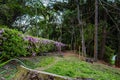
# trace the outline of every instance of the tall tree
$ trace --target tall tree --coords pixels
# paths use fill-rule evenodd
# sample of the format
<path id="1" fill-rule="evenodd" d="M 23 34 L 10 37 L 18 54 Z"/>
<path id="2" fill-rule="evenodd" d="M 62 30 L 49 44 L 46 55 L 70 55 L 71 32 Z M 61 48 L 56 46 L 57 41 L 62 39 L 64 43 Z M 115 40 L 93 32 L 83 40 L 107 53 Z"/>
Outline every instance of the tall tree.
<path id="1" fill-rule="evenodd" d="M 107 23 L 107 14 L 105 10 L 103 10 L 103 13 L 104 17 L 103 15 L 104 19 L 103 17 L 102 30 L 102 38 L 101 43 L 101 47 L 100 51 L 101 49 L 99 56 L 102 61 L 104 56 L 106 49 L 105 51 L 106 41 L 107 33 L 106 29 L 108 24 Z M 106 2 L 108 1 L 106 0 L 105 0 Z"/>
<path id="2" fill-rule="evenodd" d="M 118 51 L 115 62 L 115 66 L 120 68 L 120 20 L 119 22 L 120 18 L 120 14 L 116 17 L 118 17 L 118 21 L 117 19 L 118 24 L 117 27 L 119 27 L 118 32 L 117 36 L 118 34 Z M 120 5 L 116 5 L 119 6 L 120 6 Z M 118 2 L 119 2 L 119 1 L 118 0 Z"/>
<path id="3" fill-rule="evenodd" d="M 77 3 L 77 19 L 78 19 L 78 25 L 80 27 L 80 33 L 81 33 L 82 41 L 81 42 L 82 43 L 82 53 L 84 53 L 86 55 L 86 47 L 85 47 L 85 41 L 84 42 L 83 21 L 82 21 L 82 18 L 80 18 L 80 13 L 82 15 L 82 9 L 81 12 L 80 12 L 80 7 L 79 6 L 81 6 L 79 5 L 81 2 L 79 0 L 76 0 Z M 82 17 L 82 16 L 81 17 Z"/>
<path id="4" fill-rule="evenodd" d="M 95 0 L 95 30 L 94 43 L 94 60 L 97 61 L 98 51 L 98 0 Z"/>
<path id="5" fill-rule="evenodd" d="M 118 51 L 115 62 L 116 67 L 119 67 L 120 69 L 120 32 L 118 32 Z"/>

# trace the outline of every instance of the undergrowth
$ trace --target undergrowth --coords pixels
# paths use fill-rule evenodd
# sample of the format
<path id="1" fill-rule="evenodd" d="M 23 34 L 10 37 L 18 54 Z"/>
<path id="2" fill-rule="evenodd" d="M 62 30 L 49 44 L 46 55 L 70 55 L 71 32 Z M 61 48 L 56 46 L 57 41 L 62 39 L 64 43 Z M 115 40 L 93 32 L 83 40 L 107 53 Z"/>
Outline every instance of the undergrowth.
<path id="1" fill-rule="evenodd" d="M 26 59 L 21 59 L 21 60 L 26 66 L 26 67 L 34 69 L 44 67 L 47 67 L 48 66 L 52 64 L 54 63 L 53 65 L 46 69 L 46 68 L 45 69 L 44 71 L 60 75 L 65 76 L 71 77 L 74 78 L 78 77 L 85 78 L 92 78 L 96 80 L 120 80 L 120 70 L 118 69 L 113 68 L 102 64 L 94 63 L 93 64 L 87 63 L 78 59 L 79 58 L 73 57 L 69 57 L 61 58 L 60 56 L 60 60 L 59 57 L 57 58 L 53 56 L 41 56 L 39 57 L 34 57 Z M 1 69 L 0 67 L 1 74 L 0 72 L 0 76 L 2 75 L 4 77 L 8 80 L 9 80 L 13 77 L 14 77 L 15 74 L 17 70 L 18 69 L 14 68 L 9 69 L 7 70 L 9 71 L 5 70 L 2 71 L 2 67 Z M 56 63 L 55 63 L 56 59 L 59 59 Z"/>
<path id="2" fill-rule="evenodd" d="M 90 64 L 83 61 L 78 60 L 80 59 L 74 59 L 76 58 L 72 57 L 68 59 L 64 59 L 60 61 L 53 66 L 46 70 L 44 70 L 51 73 L 58 74 L 64 76 L 75 77 L 90 78 L 92 78 L 96 80 L 120 80 L 120 72 L 117 70 L 103 65 L 97 64 L 98 65 L 94 64 Z"/>

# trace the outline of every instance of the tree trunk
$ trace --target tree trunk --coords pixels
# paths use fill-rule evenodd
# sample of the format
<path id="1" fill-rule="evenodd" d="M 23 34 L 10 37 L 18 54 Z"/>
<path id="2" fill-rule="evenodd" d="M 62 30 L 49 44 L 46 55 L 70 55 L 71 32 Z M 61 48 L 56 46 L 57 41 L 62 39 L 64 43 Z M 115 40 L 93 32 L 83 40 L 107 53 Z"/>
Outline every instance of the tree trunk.
<path id="1" fill-rule="evenodd" d="M 106 32 L 107 23 L 106 25 L 107 21 L 107 15 L 105 10 L 104 13 L 104 23 L 102 24 L 103 26 L 102 31 L 102 35 L 101 48 L 101 53 L 99 55 L 101 60 L 103 60 L 104 54 L 105 54 L 105 50 L 106 38 L 107 35 Z"/>
<path id="2" fill-rule="evenodd" d="M 82 42 L 82 53 L 84 53 L 85 58 L 86 56 L 86 49 L 85 45 L 84 34 L 83 25 L 81 26 L 82 28 L 81 27 L 82 32 L 81 30 Z"/>
<path id="3" fill-rule="evenodd" d="M 120 68 L 120 32 L 118 32 L 118 51 L 115 62 L 115 66 Z"/>
<path id="4" fill-rule="evenodd" d="M 106 24 L 103 28 L 102 35 L 101 48 L 100 58 L 102 61 L 105 53 L 105 49 L 106 37 Z"/>
<path id="5" fill-rule="evenodd" d="M 94 43 L 94 60 L 97 61 L 98 53 L 98 0 L 95 0 L 95 30 Z"/>
<path id="6" fill-rule="evenodd" d="M 80 21 L 80 13 L 79 0 L 76 0 L 77 4 L 77 13 L 78 11 L 77 16 L 78 20 L 78 24 L 80 28 L 81 38 L 82 38 L 81 42 L 82 46 L 82 52 L 84 55 L 85 57 L 86 55 L 86 50 L 84 37 L 83 24 L 81 19 Z M 82 15 L 82 12 L 81 13 Z"/>
<path id="7" fill-rule="evenodd" d="M 115 66 L 120 68 L 120 30 L 119 26 L 120 28 L 120 24 L 119 20 L 120 14 L 117 16 L 118 20 L 118 24 L 116 25 L 118 32 L 118 51 L 117 55 L 115 59 Z M 119 13 L 119 12 L 118 11 L 118 13 Z"/>

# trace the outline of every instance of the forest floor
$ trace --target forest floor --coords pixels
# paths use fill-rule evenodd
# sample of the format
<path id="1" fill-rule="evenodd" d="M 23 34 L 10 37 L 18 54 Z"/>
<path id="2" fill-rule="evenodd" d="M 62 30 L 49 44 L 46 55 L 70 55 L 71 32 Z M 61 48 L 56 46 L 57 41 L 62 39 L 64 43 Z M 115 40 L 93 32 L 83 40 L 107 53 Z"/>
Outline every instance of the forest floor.
<path id="1" fill-rule="evenodd" d="M 103 62 L 99 61 L 98 62 L 90 63 L 83 61 L 84 57 L 78 56 L 80 55 L 73 53 L 75 52 L 69 51 L 64 51 L 66 52 L 62 52 L 62 55 L 64 56 L 59 55 L 61 56 L 56 55 L 52 56 L 54 55 L 44 56 L 38 56 L 34 57 L 22 58 L 18 59 L 21 60 L 18 62 L 12 61 L 7 64 L 4 66 L 0 68 L 0 77 L 5 77 L 6 79 L 7 80 L 11 80 L 12 76 L 13 78 L 14 76 L 17 71 L 17 66 L 21 65 L 21 61 L 22 63 L 23 64 L 27 67 L 33 69 L 40 70 L 56 74 L 64 76 L 73 77 L 73 78 L 78 77 L 90 78 L 94 78 L 96 80 L 120 80 L 120 69 L 112 67 L 113 66 L 108 66 L 105 62 L 103 65 Z"/>

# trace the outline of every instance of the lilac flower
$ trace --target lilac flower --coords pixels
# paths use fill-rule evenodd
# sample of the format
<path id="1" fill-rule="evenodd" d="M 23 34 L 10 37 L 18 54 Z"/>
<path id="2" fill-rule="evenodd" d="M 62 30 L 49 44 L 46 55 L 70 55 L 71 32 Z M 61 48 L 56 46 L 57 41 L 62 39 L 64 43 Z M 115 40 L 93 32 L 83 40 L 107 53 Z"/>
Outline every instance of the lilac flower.
<path id="1" fill-rule="evenodd" d="M 0 34 L 1 34 L 5 31 L 4 30 L 5 29 L 0 30 Z"/>
<path id="2" fill-rule="evenodd" d="M 42 42 L 40 43 L 46 44 L 50 44 L 52 42 L 49 40 L 42 40 Z"/>
<path id="3" fill-rule="evenodd" d="M 35 51 L 33 54 L 32 52 L 32 56 L 36 56 L 36 55 Z"/>
<path id="4" fill-rule="evenodd" d="M 60 47 L 58 46 L 63 47 L 66 45 L 60 42 L 55 42 L 54 45 L 55 43 L 56 47 Z"/>
<path id="5" fill-rule="evenodd" d="M 54 42 L 55 46 L 56 46 L 58 51 L 61 52 L 61 47 L 64 47 L 66 45 L 60 42 Z"/>
<path id="6" fill-rule="evenodd" d="M 22 38 L 25 40 L 31 41 L 29 42 L 37 43 L 39 40 L 36 38 L 29 36 Z"/>
<path id="7" fill-rule="evenodd" d="M 55 45 L 58 51 L 61 51 L 61 47 L 67 46 L 66 45 L 60 42 L 55 41 L 46 39 L 41 39 L 30 36 L 25 36 L 27 37 L 23 37 L 23 39 L 29 41 L 33 43 L 38 43 L 39 41 L 40 45 L 44 44 L 42 45 L 47 45 L 51 44 Z M 33 46 L 28 46 L 28 49 L 31 49 L 32 47 Z M 36 53 L 32 53 L 32 54 L 34 57 Z"/>

